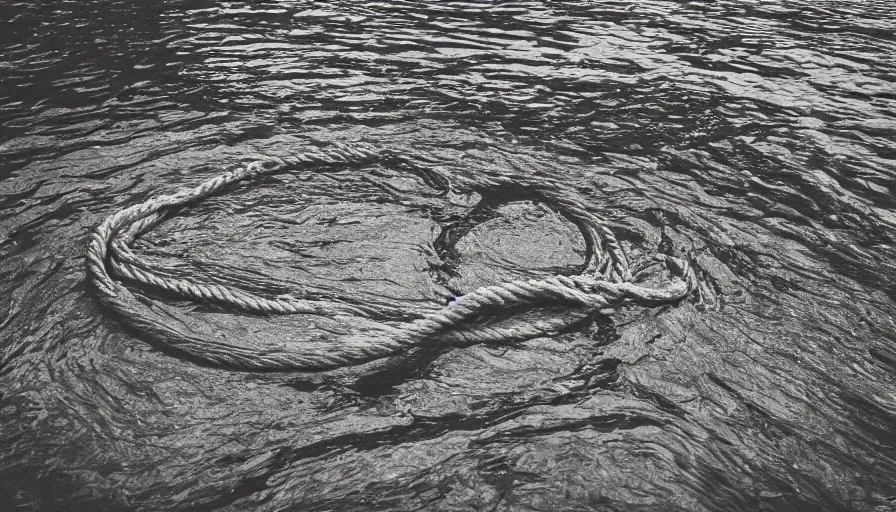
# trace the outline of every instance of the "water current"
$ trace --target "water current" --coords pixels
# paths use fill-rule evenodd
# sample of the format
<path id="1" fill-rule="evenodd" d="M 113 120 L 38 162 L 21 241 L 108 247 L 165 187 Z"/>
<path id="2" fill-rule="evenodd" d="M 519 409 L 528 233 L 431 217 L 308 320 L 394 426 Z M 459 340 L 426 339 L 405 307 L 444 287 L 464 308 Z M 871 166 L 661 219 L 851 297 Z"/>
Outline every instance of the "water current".
<path id="1" fill-rule="evenodd" d="M 4 2 L 0 26 L 0 506 L 30 510 L 655 510 L 896 511 L 896 199 L 896 9 L 891 1 L 338 2 L 169 0 L 157 2 Z M 485 284 L 578 271 L 586 254 L 581 235 L 558 211 L 522 193 L 450 194 L 436 177 L 507 175 L 560 179 L 592 211 L 606 217 L 634 263 L 660 252 L 691 257 L 700 283 L 697 293 L 674 305 L 626 307 L 593 315 L 562 334 L 511 344 L 432 349 L 344 369 L 317 373 L 232 371 L 181 358 L 123 326 L 98 303 L 85 275 L 85 249 L 92 229 L 115 210 L 191 185 L 260 156 L 297 153 L 337 142 L 362 142 L 403 154 L 415 169 L 384 163 L 280 173 L 190 207 L 139 240 L 134 249 L 173 273 L 269 293 L 349 296 L 394 315 L 436 305 Z M 243 336 L 259 343 L 288 336 L 325 336 L 359 328 L 318 317 L 261 317 L 146 292 L 145 300 L 192 330 Z"/>

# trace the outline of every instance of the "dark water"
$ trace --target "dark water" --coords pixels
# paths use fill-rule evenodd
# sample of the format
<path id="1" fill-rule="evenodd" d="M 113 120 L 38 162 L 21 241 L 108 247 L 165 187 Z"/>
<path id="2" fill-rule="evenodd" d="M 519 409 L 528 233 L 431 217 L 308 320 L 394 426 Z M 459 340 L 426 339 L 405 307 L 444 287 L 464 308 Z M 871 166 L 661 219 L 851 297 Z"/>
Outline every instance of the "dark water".
<path id="1" fill-rule="evenodd" d="M 891 1 L 801 2 L 226 2 L 171 0 L 163 2 L 6 2 L 2 8 L 0 78 L 0 493 L 3 506 L 39 510 L 781 510 L 896 510 L 896 249 L 896 11 Z M 159 351 L 102 311 L 85 282 L 84 255 L 89 231 L 114 210 L 199 181 L 260 154 L 293 153 L 335 141 L 361 141 L 392 149 L 452 177 L 473 173 L 540 174 L 563 179 L 609 220 L 635 262 L 658 251 L 691 254 L 699 271 L 700 293 L 682 304 L 650 309 L 636 306 L 596 317 L 568 334 L 514 345 L 454 349 L 319 375 L 236 372 L 204 367 Z M 197 206 L 146 236 L 136 248 L 176 271 L 249 289 L 352 295 L 375 304 L 422 308 L 443 302 L 446 295 L 511 278 L 576 272 L 585 248 L 575 228 L 550 209 L 522 198 L 486 210 L 446 254 L 436 247 L 451 223 L 463 221 L 481 197 L 441 197 L 425 179 L 387 164 L 280 176 Z M 263 319 L 157 297 L 190 324 L 266 339 L 288 332 L 317 333 L 340 329 L 317 318 Z"/>

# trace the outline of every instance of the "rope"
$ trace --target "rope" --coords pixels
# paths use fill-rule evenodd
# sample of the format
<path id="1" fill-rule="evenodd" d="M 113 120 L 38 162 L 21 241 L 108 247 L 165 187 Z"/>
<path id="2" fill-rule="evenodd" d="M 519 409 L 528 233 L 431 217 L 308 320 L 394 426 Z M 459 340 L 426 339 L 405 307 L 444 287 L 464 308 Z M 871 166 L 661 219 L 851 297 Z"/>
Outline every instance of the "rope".
<path id="1" fill-rule="evenodd" d="M 353 304 L 347 299 L 318 299 L 287 296 L 267 297 L 223 285 L 173 277 L 144 260 L 130 248 L 135 239 L 163 222 L 170 210 L 197 202 L 239 182 L 303 166 L 361 164 L 396 155 L 364 145 L 335 145 L 325 150 L 320 149 L 283 158 L 267 156 L 240 169 L 224 172 L 192 188 L 156 197 L 112 214 L 93 231 L 87 250 L 87 271 L 103 305 L 116 312 L 124 324 L 153 335 L 157 341 L 201 361 L 230 368 L 260 370 L 322 370 L 360 363 L 396 354 L 416 347 L 441 343 L 460 346 L 481 343 L 505 343 L 554 334 L 567 328 L 584 313 L 627 304 L 654 305 L 679 301 L 696 288 L 696 278 L 687 261 L 659 254 L 656 258 L 665 263 L 673 277 L 670 284 L 658 289 L 633 284 L 629 262 L 616 238 L 605 222 L 573 199 L 567 189 L 545 180 L 515 177 L 460 178 L 458 185 L 484 194 L 503 189 L 520 190 L 551 205 L 579 228 L 586 242 L 587 254 L 583 272 L 577 275 L 513 281 L 479 288 L 452 301 L 448 306 L 426 312 L 404 323 L 375 322 L 372 332 L 357 332 L 339 337 L 326 344 L 326 349 L 303 352 L 276 347 L 251 350 L 223 339 L 204 338 L 182 334 L 158 320 L 137 313 L 137 298 L 115 278 L 122 279 L 187 299 L 221 304 L 249 313 L 268 315 L 295 314 L 319 315 L 339 319 L 345 317 L 372 318 L 382 314 L 382 308 Z M 466 325 L 470 320 L 495 310 L 546 301 L 572 305 L 579 315 L 562 315 L 533 322 L 513 321 L 510 326 Z"/>

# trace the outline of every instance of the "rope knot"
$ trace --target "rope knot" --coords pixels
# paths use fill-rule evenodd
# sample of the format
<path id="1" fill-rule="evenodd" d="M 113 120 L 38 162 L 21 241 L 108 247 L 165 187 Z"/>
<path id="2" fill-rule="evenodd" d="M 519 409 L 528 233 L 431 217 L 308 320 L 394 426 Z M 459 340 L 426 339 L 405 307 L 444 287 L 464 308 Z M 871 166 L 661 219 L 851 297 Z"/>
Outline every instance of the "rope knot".
<path id="1" fill-rule="evenodd" d="M 104 304 L 119 313 L 121 319 L 133 327 L 149 331 L 159 340 L 202 361 L 243 369 L 286 370 L 318 370 L 363 362 L 438 341 L 459 345 L 516 341 L 552 334 L 571 326 L 570 318 L 549 318 L 535 323 L 517 322 L 508 327 L 463 325 L 486 309 L 548 301 L 568 303 L 586 312 L 630 302 L 649 304 L 674 302 L 686 296 L 698 285 L 688 260 L 664 255 L 656 255 L 678 279 L 665 288 L 650 288 L 633 284 L 630 265 L 620 244 L 602 219 L 574 200 L 564 186 L 539 178 L 492 176 L 477 180 L 467 177 L 462 180 L 478 191 L 516 186 L 552 205 L 580 228 L 588 250 L 582 275 L 512 281 L 479 288 L 461 296 L 453 296 L 444 307 L 397 326 L 381 323 L 378 334 L 353 333 L 333 342 L 331 350 L 318 352 L 280 351 L 252 353 L 225 337 L 201 340 L 189 335 L 175 336 L 175 330 L 149 314 L 141 316 L 134 295 L 111 275 L 186 298 L 221 303 L 246 312 L 264 315 L 303 314 L 342 318 L 346 316 L 370 316 L 372 308 L 355 305 L 349 300 L 309 300 L 286 295 L 267 297 L 222 285 L 175 278 L 135 254 L 129 246 L 139 236 L 165 220 L 167 210 L 202 200 L 237 182 L 304 164 L 363 164 L 375 158 L 401 158 L 391 150 L 360 144 L 341 144 L 284 157 L 264 156 L 240 169 L 225 172 L 191 188 L 153 198 L 110 215 L 94 230 L 87 248 L 87 272 Z"/>

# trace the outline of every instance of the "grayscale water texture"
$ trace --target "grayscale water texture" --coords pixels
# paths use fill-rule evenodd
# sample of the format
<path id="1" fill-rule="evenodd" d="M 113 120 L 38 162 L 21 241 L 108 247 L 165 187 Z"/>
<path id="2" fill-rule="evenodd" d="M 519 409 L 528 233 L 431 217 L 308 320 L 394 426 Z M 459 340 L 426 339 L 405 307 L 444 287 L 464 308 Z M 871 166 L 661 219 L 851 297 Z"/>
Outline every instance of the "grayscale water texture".
<path id="1" fill-rule="evenodd" d="M 96 1 L 3 3 L 0 34 L 0 506 L 37 510 L 299 510 L 896 511 L 896 199 L 896 5 L 892 1 L 544 2 Z M 693 257 L 701 290 L 683 303 L 655 308 L 629 307 L 588 319 L 563 335 L 516 344 L 432 350 L 325 374 L 235 372 L 195 364 L 126 329 L 98 305 L 85 278 L 85 248 L 91 229 L 116 210 L 202 180 L 253 159 L 354 140 L 390 149 L 449 178 L 479 173 L 559 178 L 611 223 L 634 263 L 661 252 Z M 505 191 L 493 197 L 448 193 L 425 174 L 386 163 L 276 175 L 189 208 L 141 239 L 135 249 L 177 273 L 263 292 L 343 296 L 411 312 L 484 284 L 579 271 L 585 246 L 575 227 L 547 205 Z M 146 292 L 143 297 L 192 328 L 240 334 L 258 341 L 297 333 L 318 336 L 365 328 L 314 317 L 256 317 Z"/>

